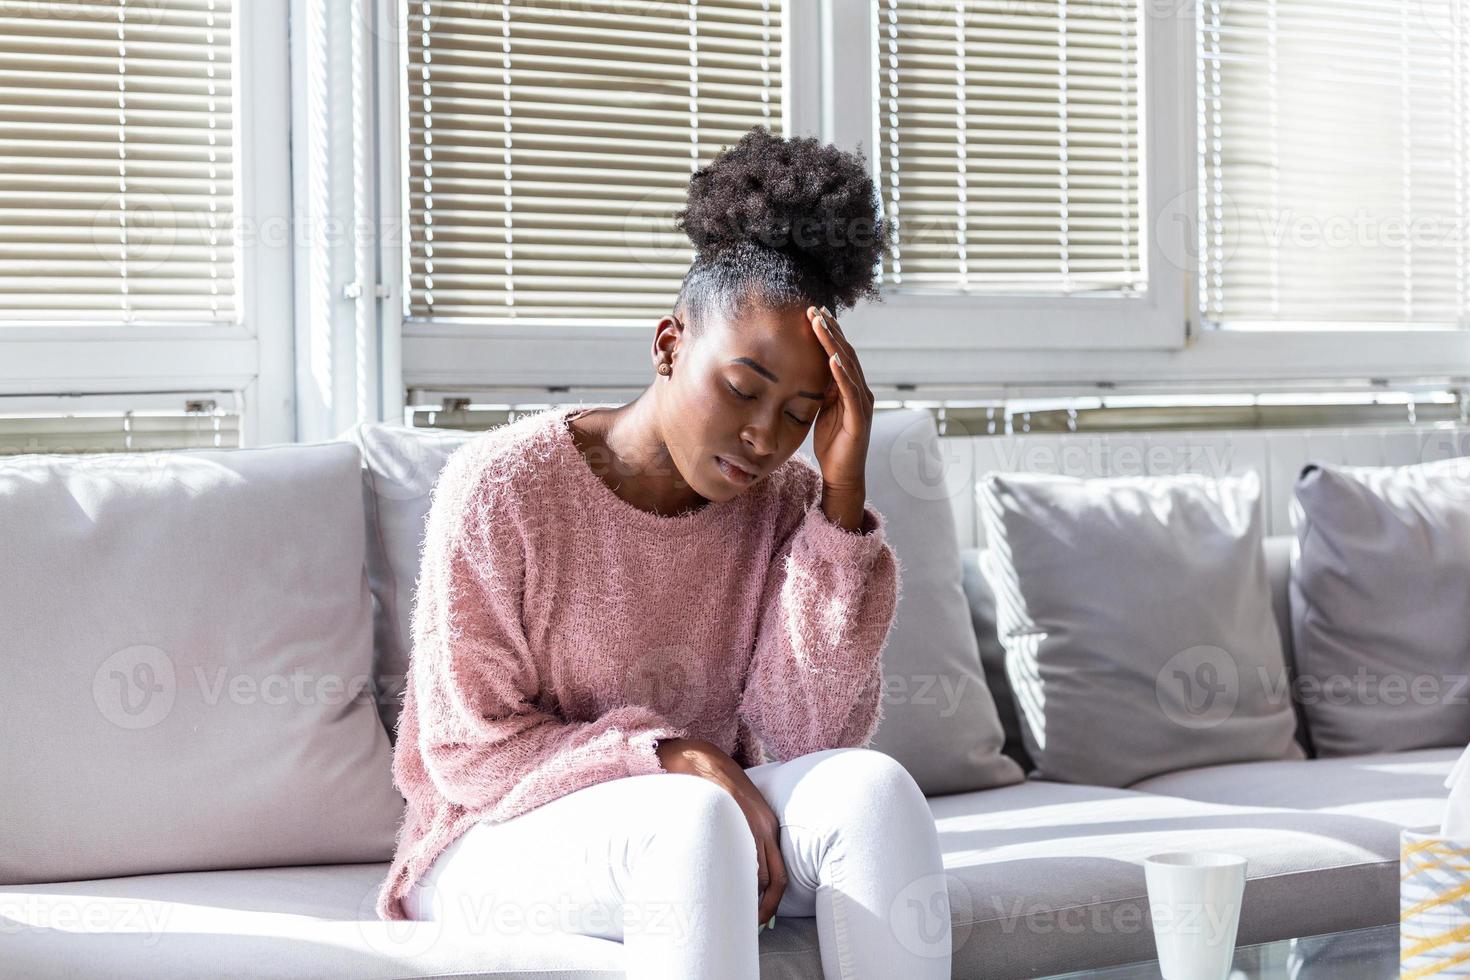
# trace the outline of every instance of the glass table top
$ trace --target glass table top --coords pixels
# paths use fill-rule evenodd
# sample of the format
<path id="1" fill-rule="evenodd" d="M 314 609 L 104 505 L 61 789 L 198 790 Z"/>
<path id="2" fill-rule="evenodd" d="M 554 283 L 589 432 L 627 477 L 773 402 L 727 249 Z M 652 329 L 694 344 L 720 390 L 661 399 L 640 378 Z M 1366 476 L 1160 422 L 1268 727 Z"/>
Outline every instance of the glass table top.
<path id="1" fill-rule="evenodd" d="M 1229 980 L 1388 980 L 1399 977 L 1399 936 L 1397 923 L 1238 947 Z M 1132 964 L 1060 974 L 1048 980 L 1162 980 L 1156 960 Z"/>

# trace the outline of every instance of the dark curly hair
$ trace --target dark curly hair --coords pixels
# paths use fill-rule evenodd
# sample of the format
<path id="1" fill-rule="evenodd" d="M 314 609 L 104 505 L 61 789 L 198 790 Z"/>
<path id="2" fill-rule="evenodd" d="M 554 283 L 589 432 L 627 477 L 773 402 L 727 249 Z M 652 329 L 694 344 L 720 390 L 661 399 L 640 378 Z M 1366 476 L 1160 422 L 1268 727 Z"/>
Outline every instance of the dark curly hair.
<path id="1" fill-rule="evenodd" d="M 675 301 L 693 332 L 698 332 L 707 314 L 734 316 L 752 300 L 770 309 L 790 305 L 825 305 L 835 314 L 865 298 L 879 299 L 876 265 L 892 245 L 892 226 L 879 214 L 879 201 L 864 157 L 808 137 L 780 138 L 758 125 L 691 175 L 686 207 L 675 215 L 676 226 L 693 242 L 696 254 Z"/>

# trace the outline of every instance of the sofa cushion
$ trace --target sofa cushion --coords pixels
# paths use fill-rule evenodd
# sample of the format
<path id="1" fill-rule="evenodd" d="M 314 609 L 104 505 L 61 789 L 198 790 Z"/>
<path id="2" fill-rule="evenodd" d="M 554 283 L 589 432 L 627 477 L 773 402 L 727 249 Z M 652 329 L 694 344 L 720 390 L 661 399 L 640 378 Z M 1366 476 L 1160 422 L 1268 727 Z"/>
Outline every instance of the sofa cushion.
<path id="1" fill-rule="evenodd" d="M 963 588 L 958 540 L 950 494 L 965 492 L 970 484 L 969 469 L 946 468 L 942 462 L 943 447 L 932 413 L 925 409 L 898 409 L 875 412 L 867 462 L 867 496 L 874 507 L 885 516 L 887 537 L 901 566 L 902 588 L 894 623 L 883 653 L 884 690 L 881 722 L 870 746 L 899 760 L 926 794 L 961 792 L 1021 782 L 1025 774 L 1015 762 L 1001 752 L 1005 736 L 982 666 Z M 801 450 L 815 462 L 808 439 Z"/>
<path id="2" fill-rule="evenodd" d="M 1238 941 L 1250 943 L 1397 921 L 1398 840 L 1396 827 L 1351 816 L 1214 804 L 1137 792 L 1032 780 L 1024 784 L 928 799 L 937 825 L 951 902 L 955 977 L 1008 980 L 1152 957 L 1142 860 L 1157 851 L 1191 847 L 1226 848 L 1248 856 L 1248 878 Z M 497 918 L 494 939 L 446 930 L 434 923 L 386 923 L 374 918 L 372 902 L 387 865 L 373 864 L 176 874 L 0 888 L 0 934 L 4 935 L 6 967 L 19 976 L 104 973 L 116 978 L 168 978 L 206 975 L 278 977 L 525 977 L 589 980 L 624 977 L 621 944 L 585 936 L 527 934 L 530 920 Z M 785 918 L 760 937 L 762 980 L 817 980 L 822 976 L 815 918 Z"/>
<path id="3" fill-rule="evenodd" d="M 1438 827 L 1447 806 L 1446 776 L 1464 749 L 1426 749 L 1397 753 L 1223 765 L 1172 773 L 1142 781 L 1131 789 L 1216 803 L 1281 807 L 1370 818 L 1409 828 Z"/>
<path id="4" fill-rule="evenodd" d="M 411 646 L 412 608 L 432 489 L 449 455 L 476 435 L 474 431 L 407 426 L 400 424 L 360 423 L 341 436 L 359 447 L 363 461 L 362 480 L 366 513 L 367 563 L 373 598 L 375 661 L 373 672 L 378 709 L 391 740 L 394 735 L 404 693 Z"/>
<path id="5" fill-rule="evenodd" d="M 546 917 L 556 912 L 503 905 L 486 919 L 493 934 L 455 930 L 433 922 L 386 922 L 375 917 L 374 900 L 388 865 L 357 864 L 142 876 L 61 884 L 0 888 L 0 931 L 5 949 L 0 971 L 5 977 L 104 976 L 121 980 L 192 980 L 197 977 L 308 978 L 528 978 L 539 980 L 624 980 L 623 944 L 590 936 L 547 932 Z M 815 918 L 781 918 L 776 929 L 760 933 L 762 980 L 820 980 L 822 974 Z"/>
<path id="6" fill-rule="evenodd" d="M 1297 695 L 1308 717 L 1318 756 L 1354 755 L 1426 747 L 1463 746 L 1470 741 L 1470 459 L 1454 458 L 1398 467 L 1307 465 L 1297 479 L 1291 514 L 1300 546 L 1291 579 L 1295 656 L 1300 677 Z"/>
<path id="7" fill-rule="evenodd" d="M 0 541 L 0 628 L 6 665 L 0 705 L 6 737 L 0 756 L 0 883 L 32 883 L 181 870 L 377 860 L 389 858 L 403 803 L 391 784 L 390 751 L 371 698 L 371 605 L 364 567 L 359 452 L 349 444 L 327 444 L 168 453 L 16 456 L 0 460 Z"/>
<path id="8" fill-rule="evenodd" d="M 1247 878 L 1237 942 L 1250 944 L 1398 921 L 1399 828 L 1388 823 L 1346 815 L 1214 804 L 1126 790 L 1032 780 L 1020 785 L 930 799 L 948 876 L 954 934 L 954 976 L 1006 980 L 1150 959 L 1155 956 L 1142 862 L 1153 853 L 1206 848 L 1234 852 L 1247 857 Z"/>
<path id="9" fill-rule="evenodd" d="M 962 586 L 966 596 L 972 627 L 976 635 L 982 669 L 994 701 L 1004 734 L 1003 753 L 1014 760 L 1027 773 L 1035 768 L 1026 750 L 1020 715 L 1009 680 L 1005 672 L 1005 648 L 997 633 L 995 597 L 981 570 L 983 548 L 963 548 L 960 553 L 962 569 Z"/>
<path id="10" fill-rule="evenodd" d="M 983 571 L 997 599 L 998 632 L 1006 649 L 1006 670 L 1022 713 L 1027 750 L 1043 778 L 1120 787 L 1174 769 L 1234 761 L 1302 757 L 1281 646 L 1273 618 L 1262 545 L 1259 477 L 1253 472 L 1217 480 L 1197 475 L 1085 479 L 1067 476 L 991 472 L 977 486 L 988 545 Z"/>
<path id="11" fill-rule="evenodd" d="M 962 579 L 986 680 L 995 701 L 1005 736 L 1003 751 L 1029 773 L 1035 767 L 1025 749 L 1020 716 L 1009 681 L 1005 673 L 1005 649 L 997 634 L 995 597 L 982 571 L 984 548 L 961 548 Z M 1282 642 L 1288 674 L 1293 670 L 1288 584 L 1291 556 L 1296 539 L 1289 535 L 1275 535 L 1264 538 L 1263 548 L 1271 594 L 1271 603 L 1277 629 Z M 1297 716 L 1296 739 L 1308 756 L 1312 754 L 1307 723 L 1301 705 L 1294 704 Z"/>
<path id="12" fill-rule="evenodd" d="M 587 936 L 534 934 L 527 928 L 518 933 L 502 919 L 492 944 L 482 936 L 457 933 L 432 923 L 378 921 L 372 903 L 387 868 L 385 864 L 351 864 L 145 876 L 0 889 L 0 934 L 4 934 L 4 972 L 6 976 L 33 977 L 68 975 L 167 980 L 208 976 L 276 978 L 509 977 L 537 976 L 538 980 L 622 980 L 621 945 Z"/>

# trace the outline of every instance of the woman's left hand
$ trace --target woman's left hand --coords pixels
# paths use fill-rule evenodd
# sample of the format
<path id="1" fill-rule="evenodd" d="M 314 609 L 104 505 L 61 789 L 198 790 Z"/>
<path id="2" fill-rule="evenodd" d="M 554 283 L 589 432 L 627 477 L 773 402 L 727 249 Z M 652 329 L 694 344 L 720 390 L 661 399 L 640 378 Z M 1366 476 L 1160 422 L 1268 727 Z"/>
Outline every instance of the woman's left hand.
<path id="1" fill-rule="evenodd" d="M 813 329 L 828 354 L 828 363 L 837 384 L 829 390 L 814 424 L 813 446 L 828 494 L 854 497 L 860 505 L 865 495 L 866 460 L 870 437 L 874 400 L 853 347 L 847 340 L 835 318 L 826 308 L 808 307 L 807 313 Z"/>

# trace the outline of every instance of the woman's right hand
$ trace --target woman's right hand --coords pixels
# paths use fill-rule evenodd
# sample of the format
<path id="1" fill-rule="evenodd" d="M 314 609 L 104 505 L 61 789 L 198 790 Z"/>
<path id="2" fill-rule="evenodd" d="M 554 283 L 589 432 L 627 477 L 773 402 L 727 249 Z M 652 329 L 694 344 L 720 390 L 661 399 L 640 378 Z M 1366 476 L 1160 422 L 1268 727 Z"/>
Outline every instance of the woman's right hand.
<path id="1" fill-rule="evenodd" d="M 672 738 L 659 741 L 656 752 L 666 771 L 696 775 L 709 779 L 726 789 L 742 808 L 755 840 L 758 862 L 758 925 L 763 925 L 775 915 L 787 883 L 787 875 L 780 847 L 779 820 L 761 793 L 738 763 L 716 745 L 703 739 Z"/>

